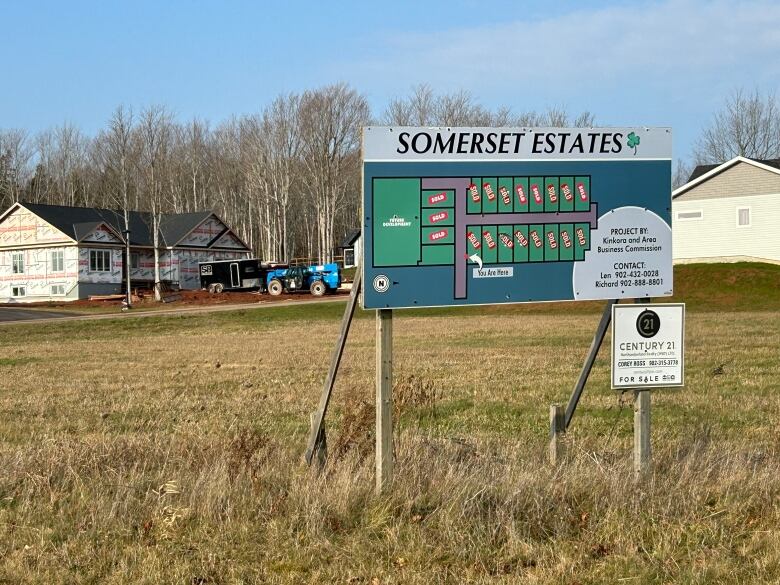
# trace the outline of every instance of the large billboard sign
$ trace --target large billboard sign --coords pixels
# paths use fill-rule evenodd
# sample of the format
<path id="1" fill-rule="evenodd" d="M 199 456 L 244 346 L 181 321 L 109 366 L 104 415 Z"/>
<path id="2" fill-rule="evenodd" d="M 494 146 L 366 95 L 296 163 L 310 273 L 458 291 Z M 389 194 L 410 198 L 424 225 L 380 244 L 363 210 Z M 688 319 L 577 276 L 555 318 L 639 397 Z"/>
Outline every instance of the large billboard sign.
<path id="1" fill-rule="evenodd" d="M 621 298 L 661 297 L 672 295 L 671 183 L 671 129 L 665 128 L 451 128 L 366 127 L 363 134 L 363 307 L 372 309 Z"/>

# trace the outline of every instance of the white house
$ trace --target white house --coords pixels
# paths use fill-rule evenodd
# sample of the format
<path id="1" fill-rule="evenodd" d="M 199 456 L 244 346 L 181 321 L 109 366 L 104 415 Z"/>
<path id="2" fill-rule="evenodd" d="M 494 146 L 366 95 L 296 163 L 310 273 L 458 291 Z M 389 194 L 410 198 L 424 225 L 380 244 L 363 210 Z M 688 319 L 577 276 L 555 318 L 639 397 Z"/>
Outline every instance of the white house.
<path id="1" fill-rule="evenodd" d="M 126 249 L 123 212 L 111 210 L 18 202 L 0 215 L 0 302 L 27 302 L 86 298 L 91 295 L 122 293 L 125 289 L 125 261 Z M 206 211 L 186 214 L 164 214 L 160 221 L 159 240 L 161 280 L 182 289 L 200 288 L 198 262 L 249 257 L 251 250 L 215 213 Z M 129 211 L 131 280 L 133 286 L 152 285 L 154 281 L 154 252 L 151 217 L 148 213 Z"/>
<path id="2" fill-rule="evenodd" d="M 348 233 L 339 247 L 343 255 L 343 264 L 344 268 L 350 268 L 360 264 L 362 250 L 361 241 L 361 229 L 355 229 Z"/>
<path id="3" fill-rule="evenodd" d="M 739 156 L 719 165 L 703 165 L 696 168 L 687 183 L 674 191 L 672 203 L 673 238 L 673 253 L 675 262 L 714 262 L 759 261 L 780 263 L 780 159 L 766 160 L 754 160 Z"/>

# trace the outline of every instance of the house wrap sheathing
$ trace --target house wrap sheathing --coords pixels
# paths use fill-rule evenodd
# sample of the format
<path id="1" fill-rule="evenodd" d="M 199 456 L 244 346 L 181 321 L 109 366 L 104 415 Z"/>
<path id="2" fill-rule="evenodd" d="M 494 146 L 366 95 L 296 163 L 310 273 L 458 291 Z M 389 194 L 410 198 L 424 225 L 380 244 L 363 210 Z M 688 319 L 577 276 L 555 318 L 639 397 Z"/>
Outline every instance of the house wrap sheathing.
<path id="1" fill-rule="evenodd" d="M 125 221 L 123 212 L 103 209 L 34 204 L 19 202 L 0 215 L 0 302 L 28 302 L 52 300 L 72 300 L 101 294 L 116 294 L 124 292 Z M 161 280 L 180 289 L 199 289 L 198 262 L 249 257 L 251 250 L 215 213 L 208 211 L 183 214 L 164 214 L 160 220 L 159 242 Z M 154 249 L 151 215 L 140 212 L 129 212 L 131 279 L 131 286 L 151 286 L 154 281 Z"/>

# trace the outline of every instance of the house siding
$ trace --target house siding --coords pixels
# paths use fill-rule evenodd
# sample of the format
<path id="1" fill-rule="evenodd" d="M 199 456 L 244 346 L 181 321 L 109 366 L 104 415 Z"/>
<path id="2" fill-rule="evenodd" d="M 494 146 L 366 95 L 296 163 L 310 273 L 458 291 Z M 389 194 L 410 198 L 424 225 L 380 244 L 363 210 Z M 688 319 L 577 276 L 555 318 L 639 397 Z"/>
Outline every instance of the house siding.
<path id="1" fill-rule="evenodd" d="M 738 162 L 733 166 L 719 173 L 675 197 L 674 202 L 701 200 L 724 199 L 736 197 L 746 197 L 761 193 L 780 193 L 780 174 L 775 173 L 748 163 Z"/>
<path id="2" fill-rule="evenodd" d="M 94 246 L 79 247 L 79 298 L 86 298 L 90 295 L 99 294 L 122 294 L 123 270 L 123 248 Z M 108 250 L 111 255 L 111 266 L 109 271 L 94 272 L 90 270 L 89 260 L 90 250 Z"/>
<path id="3" fill-rule="evenodd" d="M 79 274 L 79 249 L 75 246 L 61 246 L 55 247 L 0 251 L 0 302 L 36 302 L 52 300 L 60 301 L 77 299 L 79 294 L 78 286 Z M 12 258 L 14 253 L 20 253 L 24 254 L 24 274 L 13 274 Z M 52 252 L 63 251 L 63 271 L 52 271 Z M 26 293 L 25 297 L 12 297 L 12 288 L 24 285 Z M 52 289 L 53 285 L 63 285 L 66 295 L 52 295 Z"/>
<path id="4" fill-rule="evenodd" d="M 780 182 L 773 194 L 720 197 L 707 199 L 699 198 L 687 199 L 681 195 L 673 200 L 673 249 L 675 261 L 730 261 L 746 259 L 780 262 L 780 206 Z M 737 208 L 750 207 L 750 227 L 737 227 Z M 704 214 L 701 220 L 677 220 L 677 213 L 700 211 Z M 758 186 L 752 186 L 753 192 L 767 189 L 766 181 Z M 755 169 L 762 172 L 765 180 L 769 173 L 760 169 Z M 718 177 L 714 177 L 699 187 L 703 187 Z"/>
<path id="5" fill-rule="evenodd" d="M 0 248 L 25 247 L 44 245 L 51 245 L 55 243 L 74 243 L 73 240 L 39 217 L 23 207 L 19 207 L 4 218 L 0 224 Z"/>
<path id="6" fill-rule="evenodd" d="M 163 281 L 170 282 L 185 290 L 195 290 L 200 288 L 200 278 L 198 268 L 198 263 L 216 260 L 223 260 L 245 258 L 249 257 L 249 253 L 242 251 L 212 250 L 214 249 L 199 250 L 173 249 L 160 251 L 160 276 Z M 139 258 L 139 268 L 131 270 L 131 281 L 150 283 L 154 281 L 154 256 L 152 251 L 142 251 Z"/>

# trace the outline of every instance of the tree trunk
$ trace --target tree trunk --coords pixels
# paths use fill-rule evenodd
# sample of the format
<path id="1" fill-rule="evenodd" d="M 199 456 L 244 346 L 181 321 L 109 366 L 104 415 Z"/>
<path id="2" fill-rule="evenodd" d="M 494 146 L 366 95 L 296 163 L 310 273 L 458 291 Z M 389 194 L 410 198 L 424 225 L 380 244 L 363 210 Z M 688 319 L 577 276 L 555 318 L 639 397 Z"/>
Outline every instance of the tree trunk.
<path id="1" fill-rule="evenodd" d="M 159 214 L 156 209 L 153 209 L 153 219 L 152 217 L 153 231 L 154 259 L 154 279 L 155 277 L 154 289 L 155 301 L 160 302 L 162 301 L 162 291 L 160 269 L 159 231 Z"/>

